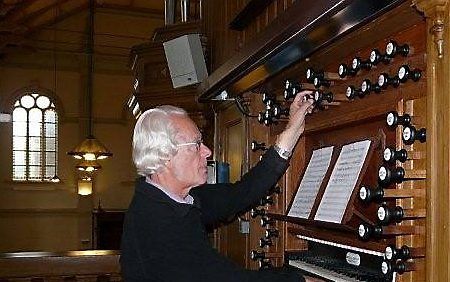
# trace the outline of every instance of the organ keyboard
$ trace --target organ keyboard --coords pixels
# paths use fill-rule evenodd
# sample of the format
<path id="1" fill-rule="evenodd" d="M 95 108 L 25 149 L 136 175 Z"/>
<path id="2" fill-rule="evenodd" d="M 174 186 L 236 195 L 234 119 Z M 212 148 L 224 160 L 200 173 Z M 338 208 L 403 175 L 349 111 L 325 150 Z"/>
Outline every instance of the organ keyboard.
<path id="1" fill-rule="evenodd" d="M 383 262 L 384 253 L 364 249 L 337 243 L 299 235 L 298 237 L 304 240 L 308 241 L 308 250 L 299 252 L 287 252 L 285 262 L 291 267 L 298 269 L 306 275 L 317 276 L 328 281 L 367 281 L 376 282 L 395 281 L 393 276 L 386 277 L 381 271 L 381 266 Z"/>

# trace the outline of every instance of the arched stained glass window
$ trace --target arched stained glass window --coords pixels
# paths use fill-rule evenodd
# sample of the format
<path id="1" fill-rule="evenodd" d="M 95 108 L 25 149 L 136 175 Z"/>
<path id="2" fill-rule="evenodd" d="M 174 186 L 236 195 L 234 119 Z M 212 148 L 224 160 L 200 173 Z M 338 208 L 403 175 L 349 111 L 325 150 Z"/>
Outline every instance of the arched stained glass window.
<path id="1" fill-rule="evenodd" d="M 36 93 L 22 95 L 15 103 L 12 117 L 13 121 L 13 173 L 12 177 L 14 181 L 50 181 L 53 177 L 57 175 L 58 135 L 58 115 L 54 103 L 46 96 Z"/>

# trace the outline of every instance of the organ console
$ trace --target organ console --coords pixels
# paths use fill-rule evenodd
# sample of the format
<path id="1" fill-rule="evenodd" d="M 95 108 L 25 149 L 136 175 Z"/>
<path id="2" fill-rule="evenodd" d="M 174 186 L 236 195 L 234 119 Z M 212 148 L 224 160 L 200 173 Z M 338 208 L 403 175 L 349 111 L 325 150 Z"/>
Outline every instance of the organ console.
<path id="1" fill-rule="evenodd" d="M 283 49 L 289 36 L 256 50 L 255 55 L 263 49 L 282 49 L 276 56 L 281 61 L 271 61 L 269 57 L 264 57 L 263 63 L 247 76 L 240 70 L 232 89 L 240 88 L 256 75 L 264 75 L 295 54 L 300 56 L 285 68 L 254 83 L 252 87 L 244 88 L 240 93 L 253 97 L 251 93 L 263 88 L 289 101 L 302 87 L 286 77 L 302 77 L 317 90 L 313 94 L 316 105 L 325 105 L 338 101 L 346 101 L 307 116 L 304 132 L 292 155 L 289 169 L 279 182 L 281 192 L 271 206 L 263 202 L 265 213 L 252 211 L 252 223 L 258 228 L 253 228 L 249 241 L 253 249 L 264 248 L 265 253 L 276 253 L 284 258 L 270 260 L 274 267 L 288 264 L 301 270 L 332 281 L 393 281 L 397 282 L 444 281 L 430 278 L 440 274 L 428 273 L 425 264 L 435 266 L 436 255 L 428 262 L 430 253 L 422 250 L 430 247 L 437 252 L 433 231 L 439 229 L 434 208 L 440 209 L 440 205 L 429 210 L 430 203 L 440 202 L 439 190 L 446 196 L 449 189 L 436 173 L 441 170 L 433 159 L 442 158 L 437 150 L 433 149 L 430 140 L 440 144 L 435 127 L 429 128 L 435 121 L 444 124 L 435 116 L 447 111 L 432 100 L 437 99 L 448 106 L 445 94 L 436 83 L 445 79 L 441 69 L 447 69 L 448 44 L 443 44 L 442 59 L 438 59 L 436 24 L 439 20 L 419 13 L 411 6 L 412 1 L 399 1 L 383 10 L 383 16 L 361 20 L 354 29 L 339 25 L 341 18 L 350 14 L 355 17 L 369 3 L 379 5 L 385 1 L 338 1 L 348 6 L 359 4 L 331 19 L 330 24 L 319 28 Z M 260 117 L 261 123 L 272 125 L 266 128 L 249 120 L 249 137 L 262 141 L 272 145 L 286 124 L 286 119 L 281 119 L 271 110 L 280 107 L 275 102 Z M 307 49 L 320 35 L 331 30 L 344 30 L 344 35 L 324 41 L 316 50 Z M 413 256 L 402 255 L 406 248 L 423 251 Z M 393 259 L 387 259 L 386 246 L 390 246 Z M 257 113 L 264 105 L 258 100 L 259 105 L 252 105 Z M 371 143 L 365 147 L 355 144 L 367 141 Z M 296 16 L 288 19 L 293 20 L 303 13 L 298 8 Z M 256 163 L 257 158 L 252 155 L 251 164 Z M 407 246 L 397 250 L 392 246 Z M 407 260 L 407 264 L 400 264 L 399 260 Z M 389 263 L 382 269 L 383 260 Z M 442 26 L 448 26 L 446 17 Z M 304 30 L 296 29 L 291 35 Z M 448 37 L 448 31 L 440 35 Z M 429 130 L 428 143 L 425 135 Z M 415 264 L 408 265 L 412 258 Z M 250 267 L 259 267 L 255 262 Z M 428 152 L 434 152 L 431 159 Z M 443 184 L 443 189 L 436 182 Z"/>

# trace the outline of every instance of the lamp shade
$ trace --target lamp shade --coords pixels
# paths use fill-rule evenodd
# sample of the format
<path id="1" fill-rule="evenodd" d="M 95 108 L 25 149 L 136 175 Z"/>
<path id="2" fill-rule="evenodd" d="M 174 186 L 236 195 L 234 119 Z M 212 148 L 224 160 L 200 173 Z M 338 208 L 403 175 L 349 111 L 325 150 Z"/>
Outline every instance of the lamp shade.
<path id="1" fill-rule="evenodd" d="M 101 168 L 101 165 L 99 164 L 94 160 L 83 160 L 77 165 L 76 166 L 76 167 L 79 171 L 88 172 L 90 173 L 95 171 Z"/>
<path id="2" fill-rule="evenodd" d="M 86 196 L 92 194 L 93 189 L 92 188 L 92 180 L 89 178 L 83 178 L 78 180 L 78 194 L 84 196 Z"/>
<path id="3" fill-rule="evenodd" d="M 94 136 L 90 135 L 87 138 L 71 151 L 67 153 L 67 154 L 72 156 L 77 159 L 82 159 L 86 161 L 93 161 L 98 160 L 105 159 L 113 155 L 101 142 L 97 140 Z"/>

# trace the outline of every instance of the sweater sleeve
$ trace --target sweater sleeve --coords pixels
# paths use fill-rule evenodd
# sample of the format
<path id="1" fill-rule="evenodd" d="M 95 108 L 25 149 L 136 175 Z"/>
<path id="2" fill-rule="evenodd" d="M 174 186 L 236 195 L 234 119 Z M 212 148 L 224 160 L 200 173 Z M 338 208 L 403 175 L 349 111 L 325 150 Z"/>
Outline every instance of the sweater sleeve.
<path id="1" fill-rule="evenodd" d="M 211 224 L 220 221 L 226 220 L 244 211 L 249 208 L 267 194 L 269 189 L 275 185 L 278 180 L 283 174 L 288 166 L 288 161 L 280 157 L 276 151 L 271 147 L 265 154 L 260 162 L 246 173 L 240 180 L 232 184 L 209 184 L 193 188 L 190 193 L 195 197 L 199 199 L 203 215 L 202 216 L 204 224 Z"/>

